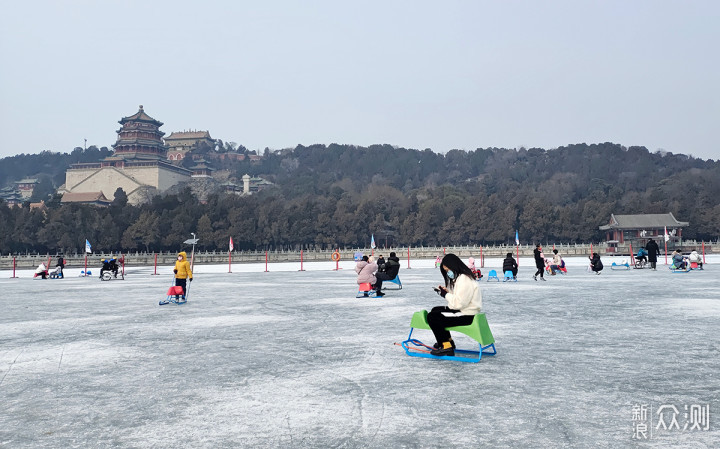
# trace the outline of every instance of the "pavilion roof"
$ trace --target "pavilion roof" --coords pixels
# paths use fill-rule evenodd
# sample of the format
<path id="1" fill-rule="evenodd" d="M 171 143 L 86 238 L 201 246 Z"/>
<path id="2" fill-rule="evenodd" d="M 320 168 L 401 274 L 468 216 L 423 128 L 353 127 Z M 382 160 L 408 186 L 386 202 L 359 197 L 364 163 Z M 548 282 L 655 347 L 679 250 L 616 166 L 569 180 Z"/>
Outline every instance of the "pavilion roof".
<path id="1" fill-rule="evenodd" d="M 123 117 L 118 123 L 123 124 L 129 121 L 141 121 L 153 123 L 159 127 L 163 125 L 163 123 L 151 117 L 144 112 L 143 105 L 140 105 L 138 112 L 132 115 L 127 117 Z"/>
<path id="2" fill-rule="evenodd" d="M 600 230 L 619 229 L 647 229 L 662 228 L 666 227 L 671 228 L 676 228 L 688 226 L 690 222 L 681 222 L 676 219 L 671 212 L 666 214 L 646 214 L 624 215 L 619 215 L 611 214 L 611 218 L 609 224 L 599 227 Z"/>

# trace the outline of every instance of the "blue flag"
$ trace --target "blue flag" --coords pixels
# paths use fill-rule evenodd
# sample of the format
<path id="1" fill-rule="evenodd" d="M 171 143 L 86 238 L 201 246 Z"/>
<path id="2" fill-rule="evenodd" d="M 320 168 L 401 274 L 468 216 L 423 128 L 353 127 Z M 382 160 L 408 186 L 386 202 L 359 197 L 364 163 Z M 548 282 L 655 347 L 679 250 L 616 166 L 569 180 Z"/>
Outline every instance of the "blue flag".
<path id="1" fill-rule="evenodd" d="M 516 230 L 515 241 L 517 246 L 518 244 L 519 246 L 519 239 L 518 230 Z"/>
<path id="2" fill-rule="evenodd" d="M 376 248 L 376 246 L 374 238 L 374 234 L 372 234 L 371 237 L 371 248 L 374 249 Z"/>
<path id="3" fill-rule="evenodd" d="M 90 242 L 86 239 L 85 248 L 85 252 L 88 253 L 92 253 L 91 246 Z"/>

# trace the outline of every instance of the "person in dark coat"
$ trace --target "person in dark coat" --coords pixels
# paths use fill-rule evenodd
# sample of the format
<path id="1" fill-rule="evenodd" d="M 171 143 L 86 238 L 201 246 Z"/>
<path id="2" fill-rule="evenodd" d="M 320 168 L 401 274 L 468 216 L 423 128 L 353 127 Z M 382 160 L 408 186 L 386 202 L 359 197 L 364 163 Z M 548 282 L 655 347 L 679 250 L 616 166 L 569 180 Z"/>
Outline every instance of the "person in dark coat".
<path id="1" fill-rule="evenodd" d="M 602 271 L 604 267 L 600 259 L 600 257 L 598 253 L 592 253 L 594 254 L 590 257 L 590 266 L 593 272 L 594 272 L 599 275 L 601 271 Z"/>
<path id="2" fill-rule="evenodd" d="M 384 265 L 385 267 L 384 271 L 378 271 L 376 274 L 377 283 L 376 281 L 376 296 L 382 296 L 385 294 L 381 292 L 382 282 L 384 280 L 390 280 L 395 279 L 398 275 L 400 267 L 399 258 L 397 257 L 395 252 L 391 252 L 389 256 Z"/>
<path id="3" fill-rule="evenodd" d="M 380 254 L 377 260 L 378 270 L 379 272 L 383 272 L 386 271 L 387 267 L 384 265 L 386 265 L 386 261 L 384 257 L 381 255 Z"/>
<path id="4" fill-rule="evenodd" d="M 650 263 L 652 269 L 656 271 L 657 257 L 660 252 L 659 248 L 656 242 L 651 238 L 646 245 L 645 249 L 647 250 L 648 254 L 648 260 Z"/>
<path id="5" fill-rule="evenodd" d="M 517 263 L 513 257 L 512 253 L 510 251 L 506 256 L 506 257 L 503 261 L 503 273 L 509 271 L 513 272 L 513 278 L 517 278 L 518 267 Z"/>
<path id="6" fill-rule="evenodd" d="M 543 275 L 545 270 L 545 259 L 542 250 L 541 244 L 537 244 L 534 250 L 534 257 L 536 265 L 537 271 L 534 276 L 534 280 L 538 281 L 537 280 L 537 275 L 539 274 L 542 281 L 546 281 L 545 280 Z"/>
<path id="7" fill-rule="evenodd" d="M 64 271 L 65 263 L 64 258 L 60 255 L 57 260 L 55 273 L 58 278 L 64 278 L 63 269 Z"/>

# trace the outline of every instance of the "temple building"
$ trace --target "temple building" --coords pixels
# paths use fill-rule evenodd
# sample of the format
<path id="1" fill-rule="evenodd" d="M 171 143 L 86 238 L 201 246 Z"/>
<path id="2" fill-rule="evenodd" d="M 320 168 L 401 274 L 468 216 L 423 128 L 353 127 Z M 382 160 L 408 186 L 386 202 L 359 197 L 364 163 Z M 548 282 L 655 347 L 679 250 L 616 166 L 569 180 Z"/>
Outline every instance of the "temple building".
<path id="1" fill-rule="evenodd" d="M 210 137 L 209 131 L 185 131 L 181 132 L 172 132 L 169 136 L 165 137 L 165 142 L 168 147 L 167 155 L 167 159 L 173 161 L 178 161 L 184 159 L 187 153 L 204 145 L 210 148 L 215 148 L 215 140 Z"/>
<path id="2" fill-rule="evenodd" d="M 26 178 L 15 182 L 16 189 L 21 195 L 23 199 L 29 199 L 32 195 L 35 187 L 38 183 L 38 180 L 34 178 Z"/>
<path id="3" fill-rule="evenodd" d="M 600 226 L 599 230 L 606 232 L 607 252 L 617 252 L 617 248 L 631 245 L 635 252 L 639 247 L 644 247 L 650 238 L 663 243 L 666 229 L 667 230 L 669 242 L 671 246 L 682 244 L 682 228 L 689 226 L 689 222 L 682 222 L 677 220 L 671 212 L 666 214 L 652 214 L 618 215 L 612 214 L 607 225 Z"/>
<path id="4" fill-rule="evenodd" d="M 164 124 L 147 115 L 141 105 L 136 114 L 120 119 L 121 128 L 117 131 L 118 137 L 113 147 L 114 154 L 96 163 L 83 163 L 73 164 L 66 172 L 66 182 L 58 191 L 63 194 L 76 194 L 80 193 L 93 195 L 71 195 L 63 196 L 63 202 L 83 202 L 87 198 L 92 198 L 92 202 L 112 201 L 117 188 L 122 188 L 127 195 L 129 203 L 136 204 L 145 202 L 158 193 L 162 192 L 180 182 L 190 179 L 192 172 L 182 167 L 167 162 L 167 147 L 163 140 L 164 133 L 158 129 Z"/>

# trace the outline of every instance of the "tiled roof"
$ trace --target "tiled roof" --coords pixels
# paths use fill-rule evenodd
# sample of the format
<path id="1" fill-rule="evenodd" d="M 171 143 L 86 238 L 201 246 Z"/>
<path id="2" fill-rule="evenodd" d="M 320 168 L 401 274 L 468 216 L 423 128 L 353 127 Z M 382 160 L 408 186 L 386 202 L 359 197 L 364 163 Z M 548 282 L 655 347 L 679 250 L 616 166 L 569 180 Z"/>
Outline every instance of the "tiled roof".
<path id="1" fill-rule="evenodd" d="M 142 105 L 140 104 L 138 112 L 128 117 L 124 117 L 118 122 L 122 124 L 129 121 L 143 121 L 155 123 L 158 127 L 163 125 L 163 123 L 156 120 L 145 113 Z"/>
<path id="2" fill-rule="evenodd" d="M 165 140 L 172 139 L 204 139 L 202 138 L 212 139 L 209 134 L 209 131 L 196 131 L 188 132 L 182 131 L 184 132 L 172 132 L 169 136 L 165 137 Z"/>
<path id="3" fill-rule="evenodd" d="M 75 193 L 69 192 L 64 194 L 61 200 L 61 203 L 66 203 L 73 202 L 80 203 L 101 202 L 110 203 L 111 201 L 106 198 L 102 192 L 79 192 Z"/>
<path id="4" fill-rule="evenodd" d="M 688 226 L 690 222 L 681 222 L 676 219 L 671 212 L 666 214 L 648 214 L 626 215 L 618 215 L 612 214 L 610 224 L 598 227 L 600 230 L 619 229 L 644 229 L 663 228 L 665 227 L 672 228 Z"/>

